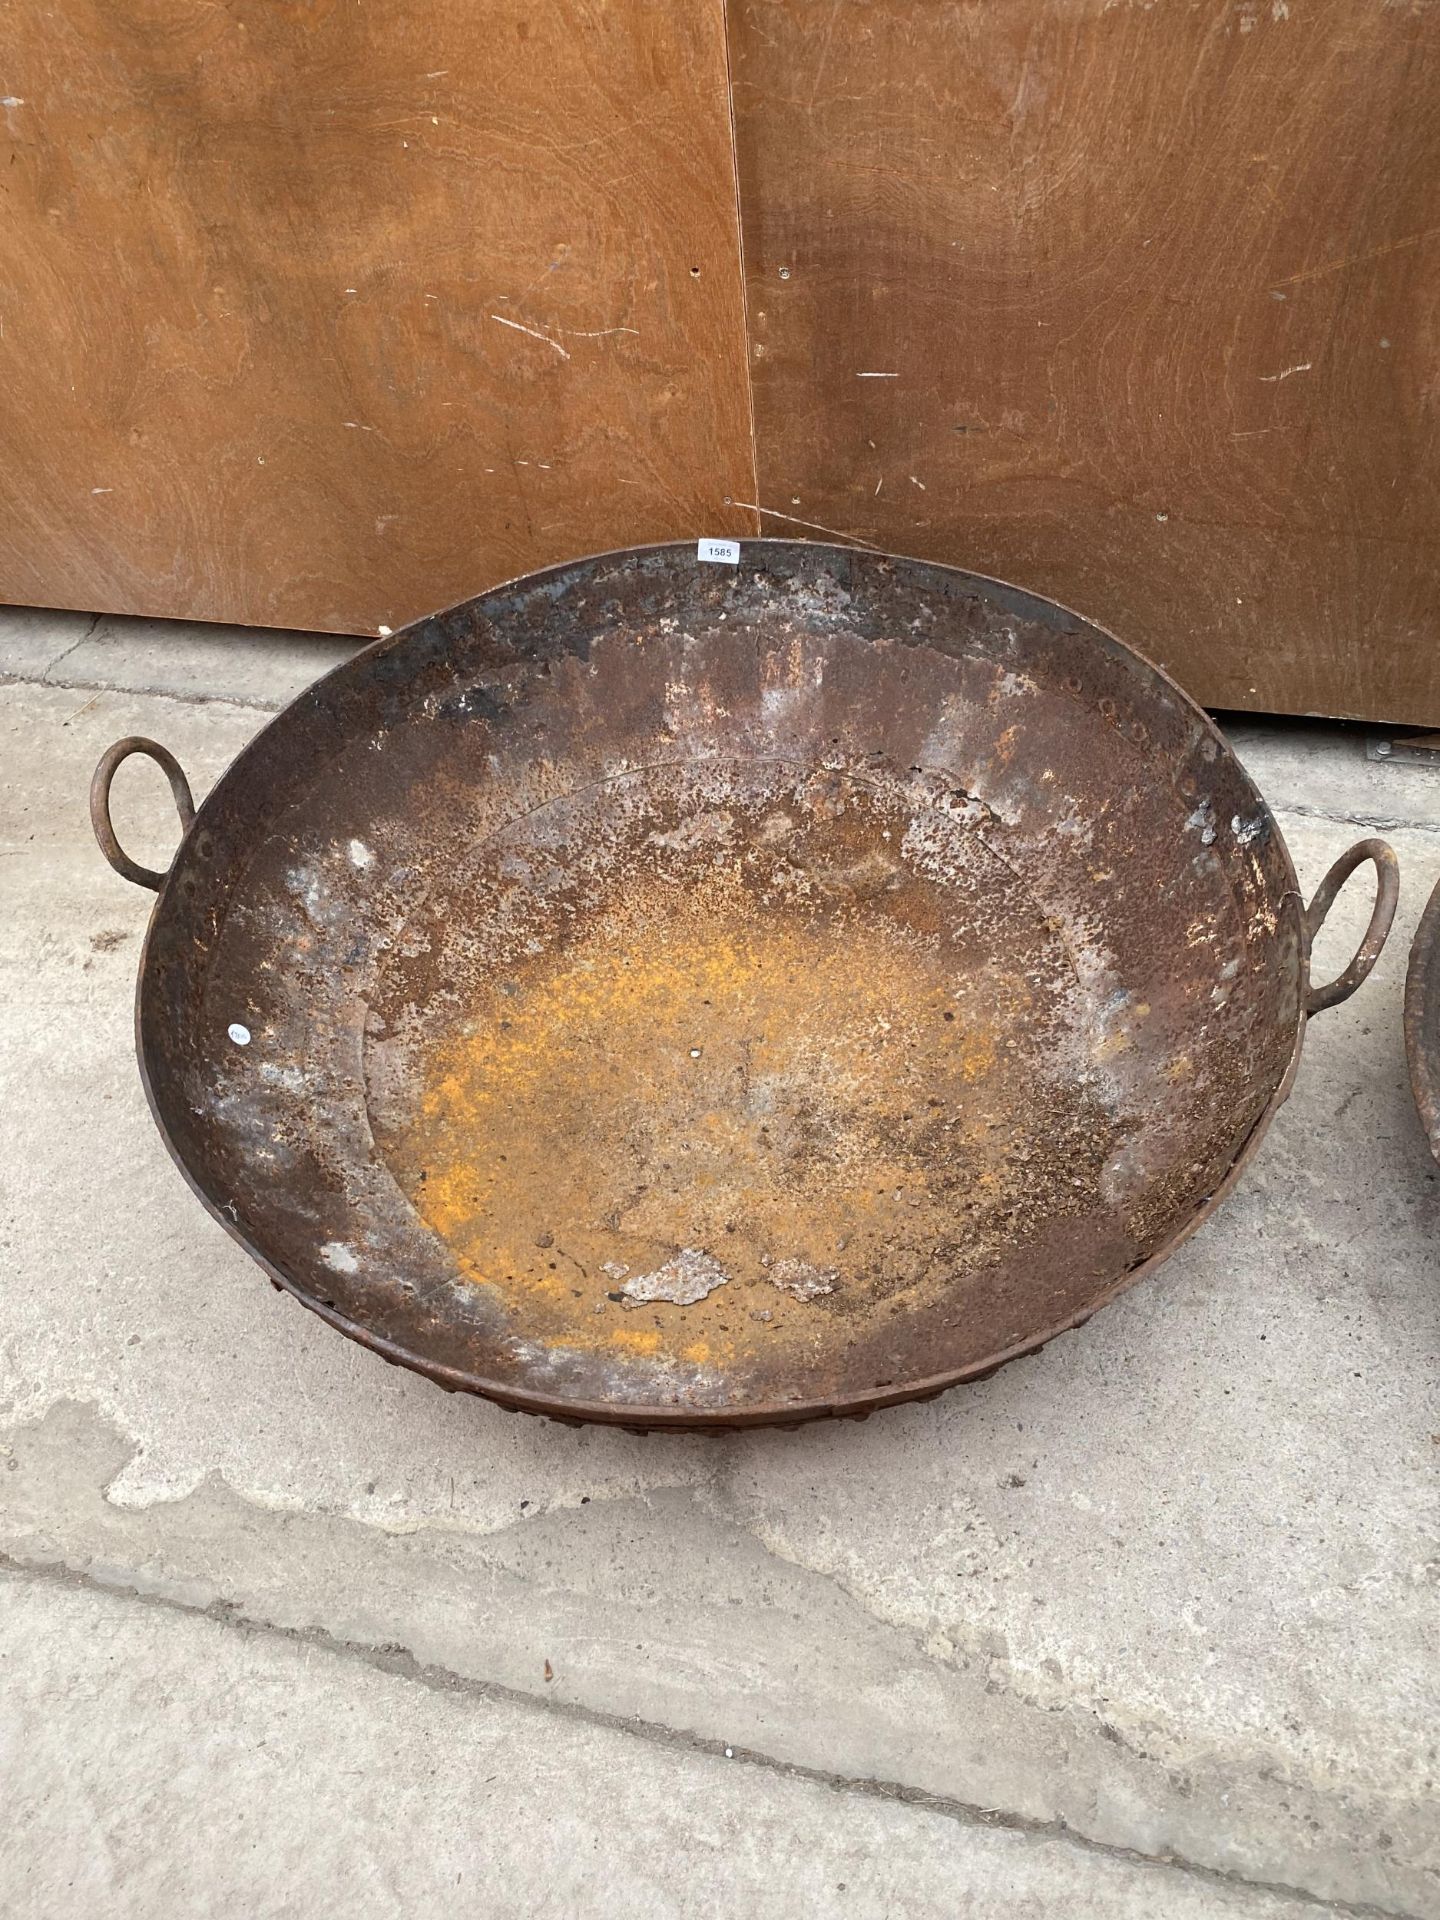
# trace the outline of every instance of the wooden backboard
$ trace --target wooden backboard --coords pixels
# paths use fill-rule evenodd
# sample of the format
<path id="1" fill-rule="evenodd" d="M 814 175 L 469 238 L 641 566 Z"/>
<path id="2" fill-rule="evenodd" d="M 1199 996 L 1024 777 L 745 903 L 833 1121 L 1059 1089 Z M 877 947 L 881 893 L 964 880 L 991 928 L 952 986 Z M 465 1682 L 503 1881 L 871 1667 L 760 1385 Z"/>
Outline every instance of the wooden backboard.
<path id="1" fill-rule="evenodd" d="M 24 0 L 7 11 L 0 112 L 0 599 L 358 632 L 393 626 L 534 566 L 644 538 L 751 530 L 754 517 L 722 501 L 754 498 L 722 0 L 659 9 L 642 0 L 393 0 L 379 7 L 332 0 L 61 0 L 43 9 Z"/>
<path id="2" fill-rule="evenodd" d="M 735 0 L 730 17 L 762 503 L 776 532 L 785 513 L 893 549 L 996 573 L 1071 604 L 1159 661 L 1208 704 L 1440 723 L 1440 9 L 1357 0 L 961 0 Z"/>

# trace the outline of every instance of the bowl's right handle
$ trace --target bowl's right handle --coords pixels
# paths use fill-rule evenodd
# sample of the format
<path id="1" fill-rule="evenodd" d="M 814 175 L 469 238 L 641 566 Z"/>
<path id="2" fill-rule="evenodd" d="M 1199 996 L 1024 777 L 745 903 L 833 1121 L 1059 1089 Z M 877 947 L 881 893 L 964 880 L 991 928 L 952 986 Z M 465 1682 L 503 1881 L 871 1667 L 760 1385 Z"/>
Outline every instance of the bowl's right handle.
<path id="1" fill-rule="evenodd" d="M 177 760 L 166 748 L 145 738 L 134 736 L 119 740 L 105 752 L 95 770 L 90 787 L 90 820 L 102 853 L 115 871 L 137 884 L 159 892 L 167 875 L 137 864 L 121 849 L 110 818 L 109 797 L 114 774 L 126 758 L 139 753 L 155 761 L 168 777 L 184 832 L 188 831 L 196 815 L 189 783 Z"/>
<path id="2" fill-rule="evenodd" d="M 1371 837 L 1356 843 L 1337 859 L 1325 876 L 1304 913 L 1308 952 L 1338 893 L 1358 866 L 1371 860 L 1377 871 L 1376 899 L 1367 930 L 1352 960 L 1334 980 L 1308 989 L 1305 1012 L 1309 1016 L 1344 1001 L 1364 982 L 1379 956 L 1391 928 L 1399 896 L 1399 868 L 1395 853 L 1384 840 Z"/>

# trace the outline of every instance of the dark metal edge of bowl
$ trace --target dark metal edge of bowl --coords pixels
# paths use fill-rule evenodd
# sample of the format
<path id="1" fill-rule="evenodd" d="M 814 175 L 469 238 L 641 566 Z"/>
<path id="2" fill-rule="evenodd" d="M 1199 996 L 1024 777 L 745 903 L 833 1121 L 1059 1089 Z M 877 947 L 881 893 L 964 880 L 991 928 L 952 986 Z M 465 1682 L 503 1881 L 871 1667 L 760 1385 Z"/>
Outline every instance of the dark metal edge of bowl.
<path id="1" fill-rule="evenodd" d="M 1411 945 L 1403 1001 L 1403 1028 L 1413 1096 L 1433 1154 L 1440 1162 L 1440 884 L 1436 886 L 1423 911 Z"/>

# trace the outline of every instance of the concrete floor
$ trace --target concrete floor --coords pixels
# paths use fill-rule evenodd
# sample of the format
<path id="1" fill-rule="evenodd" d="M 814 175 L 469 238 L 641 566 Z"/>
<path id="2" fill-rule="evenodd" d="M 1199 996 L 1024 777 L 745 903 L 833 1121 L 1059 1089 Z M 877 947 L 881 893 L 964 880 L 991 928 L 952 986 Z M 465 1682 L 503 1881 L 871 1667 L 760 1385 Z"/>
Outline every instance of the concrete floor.
<path id="1" fill-rule="evenodd" d="M 348 650 L 339 642 L 19 612 L 0 617 L 0 1493 L 0 1726 L 8 1816 L 0 1843 L 0 1904 L 9 1915 L 383 1915 L 452 1909 L 507 1915 L 776 1913 L 1289 1917 L 1328 1903 L 1342 1910 L 1440 1916 L 1440 1834 L 1432 1776 L 1439 1690 L 1436 1377 L 1440 1186 L 1410 1101 L 1398 1020 L 1409 931 L 1440 872 L 1440 774 L 1367 761 L 1358 731 L 1243 725 L 1232 736 L 1278 815 L 1307 889 L 1344 845 L 1379 825 L 1399 852 L 1404 879 L 1398 928 L 1366 989 L 1314 1022 L 1295 1089 L 1238 1192 L 1163 1270 L 1081 1329 L 981 1385 L 859 1424 L 701 1441 L 560 1428 L 452 1397 L 374 1360 L 280 1297 L 189 1196 L 150 1123 L 132 1057 L 129 1010 L 148 898 L 103 865 L 86 821 L 87 779 L 102 748 L 133 731 L 170 745 L 202 793 L 271 711 Z M 164 865 L 174 836 L 163 781 L 136 762 L 116 780 L 116 815 L 136 857 Z M 1346 892 L 1320 958 L 1341 962 L 1369 910 L 1363 880 Z"/>

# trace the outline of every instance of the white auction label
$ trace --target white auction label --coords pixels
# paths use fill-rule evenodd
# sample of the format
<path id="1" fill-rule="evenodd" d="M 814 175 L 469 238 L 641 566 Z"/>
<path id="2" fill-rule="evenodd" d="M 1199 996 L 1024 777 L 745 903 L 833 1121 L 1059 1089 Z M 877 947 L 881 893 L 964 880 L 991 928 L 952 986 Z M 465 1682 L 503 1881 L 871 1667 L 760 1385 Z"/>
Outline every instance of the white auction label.
<path id="1" fill-rule="evenodd" d="M 738 541 L 710 538 L 703 538 L 698 541 L 697 550 L 697 557 L 700 561 L 718 564 L 738 565 L 740 558 L 740 545 Z"/>

